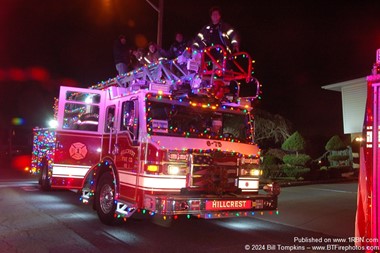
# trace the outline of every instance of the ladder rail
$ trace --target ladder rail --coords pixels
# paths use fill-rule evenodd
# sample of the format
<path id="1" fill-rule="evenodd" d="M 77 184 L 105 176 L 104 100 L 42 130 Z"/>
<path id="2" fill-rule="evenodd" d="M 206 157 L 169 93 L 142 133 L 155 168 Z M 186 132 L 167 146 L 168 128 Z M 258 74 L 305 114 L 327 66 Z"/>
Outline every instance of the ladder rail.
<path id="1" fill-rule="evenodd" d="M 206 94 L 211 90 L 214 85 L 214 78 L 224 82 L 226 86 L 232 81 L 245 80 L 248 84 L 252 79 L 252 60 L 248 53 L 244 52 L 239 52 L 232 54 L 228 54 L 224 47 L 219 45 L 206 48 L 201 51 L 191 51 L 188 48 L 184 55 L 171 60 L 163 59 L 154 63 L 140 67 L 129 72 L 92 87 L 90 88 L 99 89 L 103 89 L 109 86 L 117 86 L 125 88 L 132 88 L 137 87 L 148 89 L 150 83 L 154 83 L 167 86 L 169 90 L 180 90 L 182 85 L 187 83 L 196 94 Z"/>

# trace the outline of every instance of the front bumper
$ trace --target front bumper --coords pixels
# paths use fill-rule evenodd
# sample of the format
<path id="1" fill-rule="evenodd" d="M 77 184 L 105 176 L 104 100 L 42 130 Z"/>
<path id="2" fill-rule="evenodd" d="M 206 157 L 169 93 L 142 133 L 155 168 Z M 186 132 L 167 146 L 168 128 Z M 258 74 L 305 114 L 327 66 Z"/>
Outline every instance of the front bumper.
<path id="1" fill-rule="evenodd" d="M 144 208 L 152 213 L 156 214 L 172 216 L 173 215 L 191 215 L 206 219 L 215 218 L 222 218 L 252 215 L 256 212 L 261 211 L 270 211 L 277 210 L 277 195 L 264 194 L 250 195 L 243 195 L 245 194 L 237 195 L 220 196 L 214 195 L 201 196 L 166 195 L 154 195 L 146 194 L 144 198 Z"/>

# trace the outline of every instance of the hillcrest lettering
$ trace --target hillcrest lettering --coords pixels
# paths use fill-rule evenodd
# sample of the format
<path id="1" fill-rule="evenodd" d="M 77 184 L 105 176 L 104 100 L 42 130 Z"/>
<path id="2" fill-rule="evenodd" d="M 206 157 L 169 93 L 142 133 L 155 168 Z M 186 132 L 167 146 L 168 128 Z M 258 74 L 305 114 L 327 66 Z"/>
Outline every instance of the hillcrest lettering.
<path id="1" fill-rule="evenodd" d="M 252 204 L 250 200 L 215 200 L 211 201 L 207 201 L 206 204 L 206 210 L 227 210 L 246 209 L 250 209 L 252 206 Z"/>

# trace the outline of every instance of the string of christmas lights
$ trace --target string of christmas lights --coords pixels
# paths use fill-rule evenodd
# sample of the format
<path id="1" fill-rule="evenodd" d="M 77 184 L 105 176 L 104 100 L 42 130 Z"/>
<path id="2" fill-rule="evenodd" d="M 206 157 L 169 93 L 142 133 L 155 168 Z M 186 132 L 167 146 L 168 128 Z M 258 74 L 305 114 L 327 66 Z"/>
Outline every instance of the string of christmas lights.
<path id="1" fill-rule="evenodd" d="M 34 130 L 33 143 L 33 147 L 31 165 L 31 174 L 37 174 L 42 166 L 43 158 L 46 158 L 49 167 L 51 167 L 53 157 L 55 150 L 56 132 L 50 129 L 46 129 L 36 128 Z"/>

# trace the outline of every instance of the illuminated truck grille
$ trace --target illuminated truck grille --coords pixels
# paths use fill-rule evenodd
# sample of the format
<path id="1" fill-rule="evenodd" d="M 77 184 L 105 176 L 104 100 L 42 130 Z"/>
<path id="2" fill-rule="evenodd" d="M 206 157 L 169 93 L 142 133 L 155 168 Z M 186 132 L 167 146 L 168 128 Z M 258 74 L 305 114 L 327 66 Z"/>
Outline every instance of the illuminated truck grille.
<path id="1" fill-rule="evenodd" d="M 235 192 L 237 189 L 237 170 L 236 159 L 232 157 L 228 160 L 221 161 L 211 155 L 207 154 L 192 154 L 190 159 L 191 163 L 190 172 L 187 178 L 187 188 L 190 190 L 204 191 L 208 193 L 217 194 L 221 194 L 229 192 Z"/>

